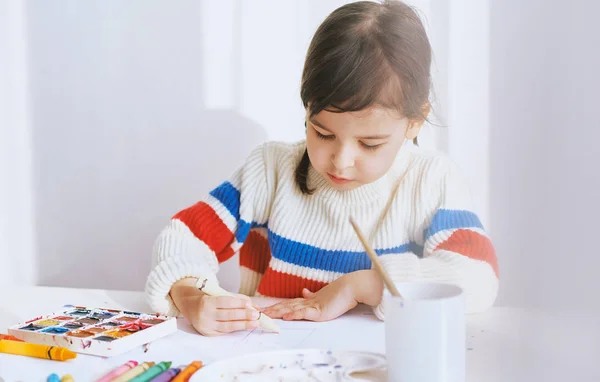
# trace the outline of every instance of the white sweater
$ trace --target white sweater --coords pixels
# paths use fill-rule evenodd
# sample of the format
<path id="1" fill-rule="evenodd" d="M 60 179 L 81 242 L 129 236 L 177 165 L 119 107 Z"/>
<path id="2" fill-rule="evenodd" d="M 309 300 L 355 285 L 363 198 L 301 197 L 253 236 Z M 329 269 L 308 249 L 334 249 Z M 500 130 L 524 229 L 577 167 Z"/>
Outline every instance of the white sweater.
<path id="1" fill-rule="evenodd" d="M 294 171 L 306 147 L 306 143 L 288 144 L 270 142 L 255 149 L 241 168 L 229 179 L 196 204 L 176 214 L 160 234 L 153 250 L 153 268 L 147 280 L 146 290 L 152 308 L 158 312 L 174 315 L 178 313 L 169 296 L 171 285 L 184 277 L 214 277 L 220 264 L 238 252 L 241 271 L 240 294 L 291 298 L 300 296 L 304 287 L 314 292 L 346 273 L 371 268 L 371 262 L 348 221 L 351 215 L 358 221 L 394 282 L 415 281 L 436 281 L 456 284 L 465 290 L 468 312 L 481 311 L 493 305 L 498 289 L 498 267 L 494 249 L 479 220 L 470 207 L 470 195 L 455 165 L 445 156 L 408 145 L 401 149 L 388 173 L 373 183 L 348 191 L 337 191 L 310 166 L 308 186 L 317 189 L 313 195 L 303 195 L 294 181 Z M 374 309 L 376 315 L 383 320 L 383 311 L 381 305 Z M 392 203 L 387 213 L 382 215 L 388 203 Z"/>

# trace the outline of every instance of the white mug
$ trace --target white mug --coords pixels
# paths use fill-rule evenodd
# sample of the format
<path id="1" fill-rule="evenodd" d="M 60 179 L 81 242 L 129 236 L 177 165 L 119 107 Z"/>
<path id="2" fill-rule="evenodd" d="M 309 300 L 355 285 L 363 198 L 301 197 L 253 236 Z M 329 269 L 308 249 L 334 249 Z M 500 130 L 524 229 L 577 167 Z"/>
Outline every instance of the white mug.
<path id="1" fill-rule="evenodd" d="M 460 287 L 448 284 L 423 282 L 408 282 L 395 284 L 403 298 L 393 297 L 386 291 L 384 301 L 386 348 L 386 356 L 388 364 L 388 382 L 465 382 L 466 327 L 464 294 Z"/>

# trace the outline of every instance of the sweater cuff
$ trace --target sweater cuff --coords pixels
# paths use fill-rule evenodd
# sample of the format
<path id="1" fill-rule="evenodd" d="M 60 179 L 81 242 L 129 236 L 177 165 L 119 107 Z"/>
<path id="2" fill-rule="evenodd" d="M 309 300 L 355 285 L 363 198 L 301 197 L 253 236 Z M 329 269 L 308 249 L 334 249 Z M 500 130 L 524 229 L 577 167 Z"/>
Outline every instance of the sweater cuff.
<path id="1" fill-rule="evenodd" d="M 172 286 L 175 282 L 187 277 L 202 278 L 212 278 L 218 283 L 215 273 L 207 265 L 189 258 L 176 257 L 172 257 L 161 261 L 154 267 L 148 277 L 145 288 L 147 301 L 153 311 L 170 316 L 178 316 L 180 313 L 169 294 Z"/>
<path id="2" fill-rule="evenodd" d="M 499 281 L 489 263 L 471 259 L 465 256 L 449 251 L 436 251 L 436 255 L 420 259 L 416 255 L 409 253 L 398 255 L 392 255 L 379 256 L 383 266 L 389 274 L 392 280 L 396 283 L 419 281 L 431 281 L 456 285 L 462 288 L 465 295 L 467 313 L 474 313 L 484 311 L 493 305 L 498 292 Z M 374 309 L 375 314 L 379 319 L 384 320 L 384 298 Z M 390 293 L 385 290 L 384 294 Z"/>

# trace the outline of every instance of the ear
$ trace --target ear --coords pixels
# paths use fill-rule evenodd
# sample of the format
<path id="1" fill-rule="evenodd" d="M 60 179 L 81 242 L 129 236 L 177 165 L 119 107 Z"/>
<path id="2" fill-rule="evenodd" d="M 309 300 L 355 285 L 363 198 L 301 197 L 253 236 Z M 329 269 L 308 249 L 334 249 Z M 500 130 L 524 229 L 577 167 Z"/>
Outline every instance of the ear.
<path id="1" fill-rule="evenodd" d="M 414 140 L 418 135 L 424 123 L 430 112 L 431 108 L 429 102 L 422 107 L 422 118 L 410 120 L 407 127 L 405 135 L 406 139 L 410 140 Z"/>
<path id="2" fill-rule="evenodd" d="M 310 118 L 309 111 L 307 107 L 305 110 L 305 116 L 304 120 L 305 132 L 307 132 L 307 125 Z"/>
<path id="3" fill-rule="evenodd" d="M 416 120 L 410 120 L 406 130 L 405 137 L 408 140 L 413 140 L 417 137 L 420 130 L 422 126 L 424 121 L 422 120 L 414 121 Z"/>

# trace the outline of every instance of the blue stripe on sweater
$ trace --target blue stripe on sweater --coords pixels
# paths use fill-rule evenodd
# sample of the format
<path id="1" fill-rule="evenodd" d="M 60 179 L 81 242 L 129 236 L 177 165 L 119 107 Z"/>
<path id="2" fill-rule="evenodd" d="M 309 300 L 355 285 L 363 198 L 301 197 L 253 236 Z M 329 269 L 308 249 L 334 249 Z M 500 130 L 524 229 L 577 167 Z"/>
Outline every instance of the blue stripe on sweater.
<path id="1" fill-rule="evenodd" d="M 425 240 L 429 239 L 432 235 L 444 230 L 466 228 L 484 228 L 476 214 L 465 210 L 452 210 L 440 209 L 435 214 L 429 226 L 425 231 Z"/>
<path id="2" fill-rule="evenodd" d="M 267 227 L 267 223 L 260 224 L 255 222 L 248 222 L 242 219 L 240 215 L 240 199 L 241 193 L 231 183 L 226 181 L 210 192 L 210 195 L 219 201 L 231 214 L 237 220 L 237 229 L 235 233 L 236 239 L 239 243 L 243 243 L 246 239 L 251 229 L 261 227 Z"/>
<path id="3" fill-rule="evenodd" d="M 210 192 L 210 195 L 217 199 L 220 203 L 224 205 L 234 218 L 238 221 L 240 220 L 240 191 L 235 188 L 232 184 L 226 181 L 216 188 Z"/>
<path id="4" fill-rule="evenodd" d="M 365 252 L 359 252 L 340 250 L 327 250 L 314 246 L 291 240 L 278 235 L 269 230 L 269 243 L 272 254 L 272 256 L 282 261 L 300 266 L 327 271 L 342 273 L 348 273 L 359 270 L 367 269 L 371 269 L 371 262 Z M 415 243 L 412 242 L 391 248 L 375 250 L 378 255 L 390 254 L 395 253 L 399 254 L 411 251 L 415 252 L 418 256 L 422 255 L 423 248 Z"/>

